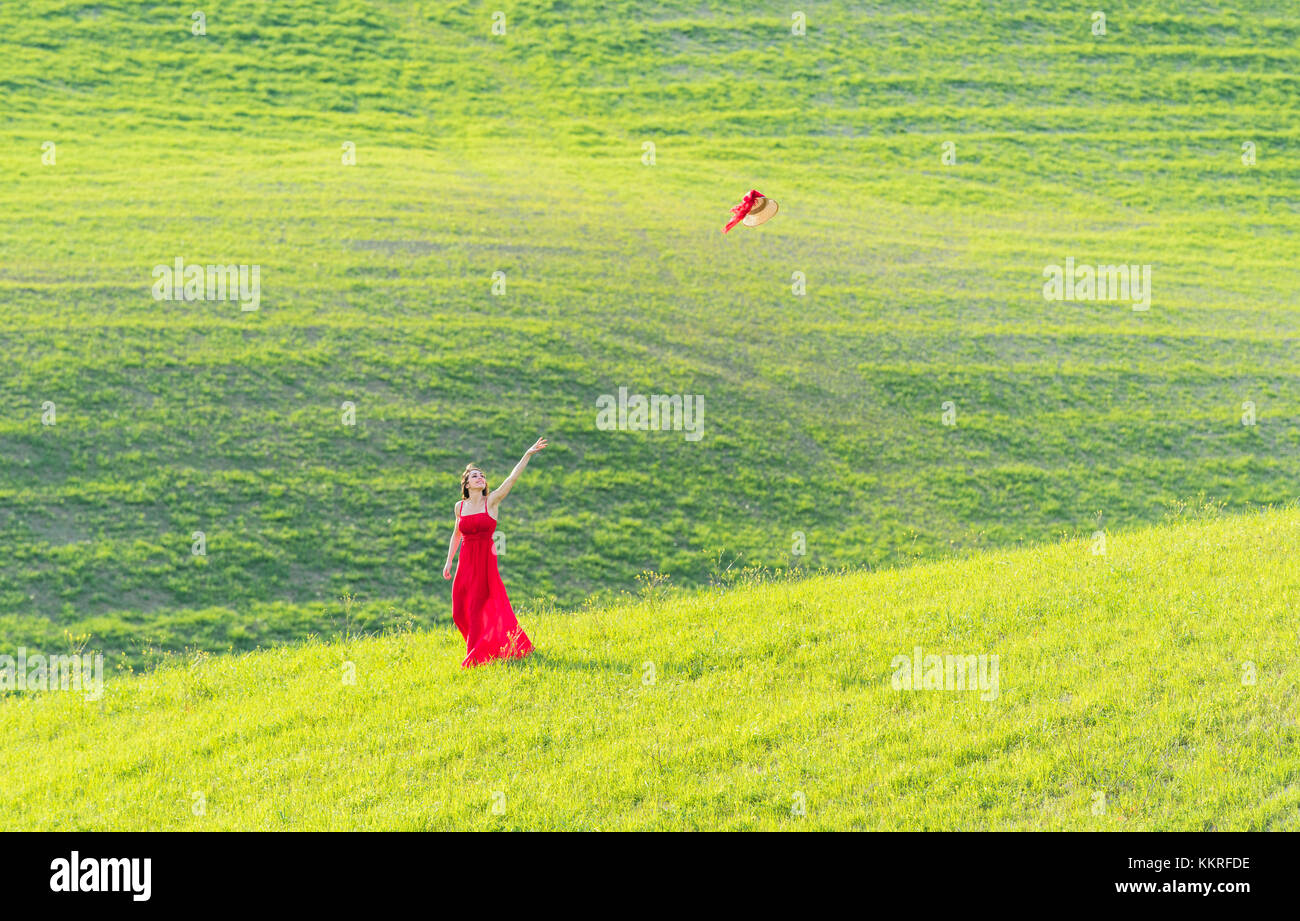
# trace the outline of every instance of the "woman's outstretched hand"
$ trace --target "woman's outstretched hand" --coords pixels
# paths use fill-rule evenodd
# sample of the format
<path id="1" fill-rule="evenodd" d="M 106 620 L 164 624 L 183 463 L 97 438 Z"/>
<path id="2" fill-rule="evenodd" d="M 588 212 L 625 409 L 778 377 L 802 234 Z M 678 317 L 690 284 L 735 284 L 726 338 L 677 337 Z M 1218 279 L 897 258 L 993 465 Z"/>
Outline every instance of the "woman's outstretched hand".
<path id="1" fill-rule="evenodd" d="M 443 574 L 443 579 L 451 579 L 451 564 L 449 563 L 444 567 Z"/>
<path id="2" fill-rule="evenodd" d="M 530 456 L 539 452 L 549 445 L 545 437 L 540 437 L 527 451 L 525 456 Z"/>

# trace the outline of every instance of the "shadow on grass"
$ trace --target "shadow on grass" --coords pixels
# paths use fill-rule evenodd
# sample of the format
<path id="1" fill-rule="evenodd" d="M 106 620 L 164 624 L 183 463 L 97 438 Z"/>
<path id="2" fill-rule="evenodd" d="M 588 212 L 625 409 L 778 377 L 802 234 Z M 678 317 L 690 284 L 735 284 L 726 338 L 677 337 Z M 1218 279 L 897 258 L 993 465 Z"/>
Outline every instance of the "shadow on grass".
<path id="1" fill-rule="evenodd" d="M 507 667 L 518 668 L 534 667 L 539 668 L 577 670 L 607 673 L 617 673 L 618 667 L 613 663 L 572 658 L 549 653 L 535 648 L 527 657 L 520 659 L 502 660 Z"/>

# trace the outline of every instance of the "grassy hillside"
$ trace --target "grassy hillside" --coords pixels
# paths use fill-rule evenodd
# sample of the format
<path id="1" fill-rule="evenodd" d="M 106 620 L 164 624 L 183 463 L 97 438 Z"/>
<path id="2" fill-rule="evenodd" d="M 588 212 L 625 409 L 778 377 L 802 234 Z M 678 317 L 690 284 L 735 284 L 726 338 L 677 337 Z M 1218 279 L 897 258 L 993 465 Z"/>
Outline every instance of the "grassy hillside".
<path id="1" fill-rule="evenodd" d="M 1186 520 L 1109 538 L 1101 555 L 1091 541 L 1075 541 L 869 573 L 742 585 L 522 621 L 539 648 L 530 659 L 462 671 L 460 638 L 452 628 L 309 644 L 236 656 L 198 656 L 138 676 L 110 675 L 98 702 L 68 691 L 1 698 L 0 815 L 5 829 L 1077 829 L 1300 829 L 1300 667 L 1294 654 L 1300 508 L 1253 516 Z M 893 689 L 893 659 L 922 654 L 998 657 L 995 691 Z"/>
<path id="2" fill-rule="evenodd" d="M 539 433 L 554 445 L 532 464 L 503 514 L 503 578 L 525 611 L 633 590 L 642 569 L 697 587 L 730 566 L 868 567 L 1158 521 L 1170 503 L 1203 492 L 1238 510 L 1289 499 L 1300 471 L 1297 377 L 1300 29 L 1286 4 L 1115 6 L 1097 37 L 1088 12 L 1037 2 L 995 15 L 982 3 L 817 4 L 795 37 L 787 4 L 512 3 L 503 37 L 491 34 L 493 4 L 226 0 L 205 6 L 207 35 L 192 35 L 189 9 L 132 0 L 0 4 L 0 214 L 0 645 L 52 648 L 87 633 L 122 661 L 146 665 L 153 649 L 246 650 L 355 622 L 365 629 L 446 620 L 450 593 L 440 575 L 459 469 L 474 460 L 497 482 Z M 151 268 L 175 261 L 260 265 L 262 306 L 154 301 Z M 1152 265 L 1152 306 L 1043 300 L 1043 268 L 1065 261 Z M 705 437 L 597 430 L 595 400 L 624 386 L 632 393 L 701 394 Z M 752 186 L 781 201 L 782 214 L 761 229 L 719 234 L 730 207 Z M 207 557 L 191 555 L 193 532 L 206 534 Z M 1242 425 L 1243 402 L 1255 403 L 1257 425 Z M 340 423 L 346 401 L 356 404 L 356 426 Z"/>

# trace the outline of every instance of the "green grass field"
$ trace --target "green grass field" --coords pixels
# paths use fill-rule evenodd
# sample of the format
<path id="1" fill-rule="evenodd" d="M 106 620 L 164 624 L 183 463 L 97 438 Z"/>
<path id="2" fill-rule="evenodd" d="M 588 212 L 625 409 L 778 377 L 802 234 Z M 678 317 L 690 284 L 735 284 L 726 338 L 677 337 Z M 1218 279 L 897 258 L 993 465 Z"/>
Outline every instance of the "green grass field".
<path id="1" fill-rule="evenodd" d="M 504 36 L 492 34 L 494 4 L 381 0 L 223 0 L 180 7 L 137 0 L 19 0 L 0 14 L 0 652 L 103 652 L 111 686 L 102 703 L 0 693 L 5 827 L 790 827 L 790 797 L 807 794 L 803 827 L 1296 828 L 1293 511 L 1300 472 L 1300 21 L 1289 3 L 1113 5 L 1098 36 L 1090 10 L 1040 2 L 816 3 L 796 36 L 790 3 L 528 1 L 509 5 Z M 503 507 L 501 575 L 540 654 L 522 665 L 463 673 L 443 565 L 461 469 L 475 461 L 496 485 L 539 434 L 550 439 Z M 1003 693 L 995 701 L 891 691 L 887 659 L 920 646 L 1002 655 Z M 597 399 L 620 392 L 702 396 L 704 434 L 599 430 Z M 1150 303 L 1045 300 L 1044 268 L 1065 263 L 1150 265 Z M 153 267 L 175 262 L 259 266 L 261 302 L 155 300 Z M 751 187 L 782 204 L 764 227 L 718 231 Z M 1229 516 L 1206 525 L 1166 523 L 1171 512 L 1208 499 Z M 1098 530 L 1113 536 L 1105 559 L 1083 551 Z M 358 663 L 357 686 L 336 681 L 344 659 Z M 1259 664 L 1258 685 L 1239 684 L 1244 659 Z M 504 816 L 487 811 L 492 791 L 506 792 Z"/>
<path id="2" fill-rule="evenodd" d="M 461 670 L 459 635 L 434 630 L 321 642 L 236 656 L 195 656 L 141 675 L 108 677 L 98 702 L 73 692 L 25 695 L 0 705 L 6 757 L 0 765 L 0 812 L 8 829 L 879 829 L 1300 830 L 1300 666 L 1295 655 L 1300 509 L 1253 516 L 1177 520 L 1159 528 L 1109 536 L 1102 555 L 1088 539 L 875 572 L 746 584 L 522 621 L 539 648 L 528 660 Z M 925 654 L 998 656 L 996 691 L 894 690 L 892 659 Z"/>
<path id="3" fill-rule="evenodd" d="M 450 590 L 439 576 L 460 469 L 473 460 L 497 483 L 538 433 L 555 446 L 531 466 L 504 513 L 503 578 L 523 610 L 617 598 L 646 569 L 696 587 L 727 566 L 871 567 L 1157 521 L 1171 503 L 1203 493 L 1238 510 L 1287 500 L 1300 473 L 1297 378 L 1300 26 L 1283 6 L 1198 7 L 1176 14 L 1140 2 L 1112 10 L 1105 36 L 1092 36 L 1089 14 L 1038 5 L 995 16 L 978 3 L 819 5 L 796 37 L 786 7 L 578 2 L 512 5 L 505 36 L 491 35 L 492 4 L 226 1 L 207 9 L 207 35 L 192 36 L 189 12 L 141 2 L 46 2 L 0 6 L 0 176 L 0 453 L 0 639 L 48 647 L 73 634 L 139 666 L 156 650 L 245 650 L 335 626 L 343 594 L 355 595 L 365 626 L 447 623 Z M 262 306 L 153 300 L 151 267 L 174 261 L 261 265 Z M 596 430 L 595 399 L 619 391 L 702 395 L 705 437 Z M 1043 300 L 1043 271 L 1064 261 L 1153 265 L 1151 306 Z M 729 208 L 752 186 L 783 203 L 777 221 L 721 235 Z M 1242 426 L 1243 401 L 1256 404 L 1257 425 Z M 193 532 L 206 535 L 207 557 L 191 554 Z M 341 424 L 343 402 L 356 403 L 356 426 Z M 1255 166 L 1241 163 L 1244 141 L 1258 145 Z M 342 165 L 343 142 L 356 144 L 356 166 Z"/>

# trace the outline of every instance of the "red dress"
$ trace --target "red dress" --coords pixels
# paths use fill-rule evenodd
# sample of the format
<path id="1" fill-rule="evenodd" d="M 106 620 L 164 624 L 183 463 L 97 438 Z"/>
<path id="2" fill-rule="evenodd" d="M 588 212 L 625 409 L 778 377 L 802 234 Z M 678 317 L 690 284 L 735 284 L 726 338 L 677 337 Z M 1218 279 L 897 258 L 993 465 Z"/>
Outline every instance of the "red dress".
<path id="1" fill-rule="evenodd" d="M 459 516 L 458 527 L 463 538 L 452 590 L 453 606 L 453 620 L 467 642 L 467 654 L 462 663 L 463 667 L 477 665 L 497 658 L 524 657 L 534 649 L 531 642 L 518 623 L 499 574 L 493 540 L 496 522 L 486 510 L 479 513 Z"/>

